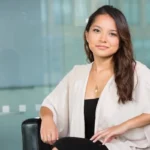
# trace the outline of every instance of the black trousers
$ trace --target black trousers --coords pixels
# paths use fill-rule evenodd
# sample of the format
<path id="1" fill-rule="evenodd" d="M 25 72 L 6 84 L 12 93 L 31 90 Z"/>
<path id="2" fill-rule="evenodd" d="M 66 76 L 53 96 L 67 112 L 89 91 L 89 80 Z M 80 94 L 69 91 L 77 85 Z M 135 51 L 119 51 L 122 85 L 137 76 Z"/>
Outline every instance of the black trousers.
<path id="1" fill-rule="evenodd" d="M 57 140 L 53 146 L 54 147 L 55 147 L 59 150 L 108 150 L 108 148 L 100 142 L 93 143 L 93 142 L 88 139 L 83 138 L 69 137 L 64 137 L 66 138 L 62 138 L 58 140 Z"/>

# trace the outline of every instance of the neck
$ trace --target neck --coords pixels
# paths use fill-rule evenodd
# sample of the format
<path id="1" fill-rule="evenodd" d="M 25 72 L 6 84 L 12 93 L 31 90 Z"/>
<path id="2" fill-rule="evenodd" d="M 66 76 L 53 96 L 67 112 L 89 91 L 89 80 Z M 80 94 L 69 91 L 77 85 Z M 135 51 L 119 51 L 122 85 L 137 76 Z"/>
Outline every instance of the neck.
<path id="1" fill-rule="evenodd" d="M 94 58 L 93 68 L 95 70 L 93 71 L 100 72 L 104 70 L 108 69 L 113 71 L 113 64 L 112 57 L 110 58 L 105 58 L 107 59 L 99 58 Z"/>

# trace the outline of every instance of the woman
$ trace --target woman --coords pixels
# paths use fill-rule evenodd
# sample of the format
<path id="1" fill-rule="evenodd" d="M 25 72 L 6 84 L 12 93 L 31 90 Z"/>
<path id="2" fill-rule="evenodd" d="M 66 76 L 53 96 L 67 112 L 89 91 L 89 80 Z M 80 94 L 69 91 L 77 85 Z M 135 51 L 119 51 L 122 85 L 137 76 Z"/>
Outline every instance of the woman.
<path id="1" fill-rule="evenodd" d="M 41 139 L 46 143 L 53 144 L 53 150 L 85 149 L 88 150 L 127 150 L 150 149 L 150 74 L 150 70 L 144 65 L 134 60 L 130 32 L 125 18 L 121 11 L 108 5 L 106 5 L 98 9 L 90 16 L 84 32 L 85 50 L 90 64 L 76 66 L 70 71 L 53 91 L 47 97 L 43 102 L 40 113 L 42 121 L 41 128 Z"/>

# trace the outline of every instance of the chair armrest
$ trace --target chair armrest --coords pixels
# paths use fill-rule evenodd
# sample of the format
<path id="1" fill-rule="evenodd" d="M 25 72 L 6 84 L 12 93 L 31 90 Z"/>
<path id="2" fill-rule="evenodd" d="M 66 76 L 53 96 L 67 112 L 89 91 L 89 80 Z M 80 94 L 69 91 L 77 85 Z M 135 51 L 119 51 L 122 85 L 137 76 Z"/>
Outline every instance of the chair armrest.
<path id="1" fill-rule="evenodd" d="M 22 122 L 21 128 L 22 132 L 22 136 L 23 150 L 50 150 L 51 148 L 51 146 L 42 142 L 40 137 L 40 133 L 41 119 L 39 118 L 31 118 L 29 119 L 28 119 Z"/>

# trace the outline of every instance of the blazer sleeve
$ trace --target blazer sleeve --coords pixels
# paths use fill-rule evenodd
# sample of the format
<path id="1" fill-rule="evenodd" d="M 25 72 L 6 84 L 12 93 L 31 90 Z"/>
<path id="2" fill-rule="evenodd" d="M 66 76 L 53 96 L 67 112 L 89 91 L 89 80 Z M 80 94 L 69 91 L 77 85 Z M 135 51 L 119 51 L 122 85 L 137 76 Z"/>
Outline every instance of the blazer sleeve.
<path id="1" fill-rule="evenodd" d="M 146 68 L 145 67 L 145 71 L 142 72 L 144 73 L 143 77 L 145 80 L 145 96 L 144 101 L 143 104 L 144 102 L 143 113 L 150 114 L 150 69 Z M 146 126 L 144 126 L 144 132 L 146 137 L 149 144 L 149 148 L 150 146 L 150 124 Z"/>
<path id="2" fill-rule="evenodd" d="M 144 84 L 143 89 L 140 90 L 143 91 L 144 95 L 143 93 L 143 98 L 141 98 L 141 105 L 143 109 L 143 111 L 141 112 L 145 113 L 150 114 L 150 69 L 145 66 L 144 65 L 142 72 L 141 78 L 143 78 L 140 80 L 144 80 Z"/>
<path id="3" fill-rule="evenodd" d="M 44 106 L 48 108 L 52 111 L 53 115 L 54 122 L 55 122 L 59 132 L 59 137 L 62 137 L 67 136 L 69 128 L 69 107 L 68 109 L 69 103 L 69 81 L 73 73 L 75 66 L 60 82 L 56 87 L 44 100 L 42 104 L 42 106 Z"/>

